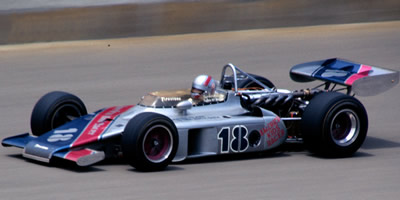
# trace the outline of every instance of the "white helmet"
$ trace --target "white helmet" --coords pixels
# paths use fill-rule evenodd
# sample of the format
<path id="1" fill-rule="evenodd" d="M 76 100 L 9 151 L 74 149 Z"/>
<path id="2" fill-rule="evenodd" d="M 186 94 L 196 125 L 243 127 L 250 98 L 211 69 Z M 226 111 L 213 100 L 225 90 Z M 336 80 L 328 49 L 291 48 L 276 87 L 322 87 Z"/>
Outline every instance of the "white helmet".
<path id="1" fill-rule="evenodd" d="M 202 95 L 205 94 L 209 95 L 213 95 L 215 91 L 216 85 L 215 81 L 214 80 L 211 76 L 205 75 L 198 75 L 194 80 L 192 86 L 192 90 L 191 90 L 193 99 L 194 98 L 199 98 L 201 94 Z"/>

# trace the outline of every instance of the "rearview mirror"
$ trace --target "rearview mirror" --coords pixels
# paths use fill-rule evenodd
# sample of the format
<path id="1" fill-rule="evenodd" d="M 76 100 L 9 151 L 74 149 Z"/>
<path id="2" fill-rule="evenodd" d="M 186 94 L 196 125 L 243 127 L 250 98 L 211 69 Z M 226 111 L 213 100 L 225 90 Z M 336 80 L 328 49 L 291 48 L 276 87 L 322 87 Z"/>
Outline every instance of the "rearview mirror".
<path id="1" fill-rule="evenodd" d="M 191 101 L 187 100 L 183 101 L 182 101 L 177 104 L 176 108 L 183 112 L 185 112 L 187 110 L 192 108 L 192 106 L 193 106 Z"/>

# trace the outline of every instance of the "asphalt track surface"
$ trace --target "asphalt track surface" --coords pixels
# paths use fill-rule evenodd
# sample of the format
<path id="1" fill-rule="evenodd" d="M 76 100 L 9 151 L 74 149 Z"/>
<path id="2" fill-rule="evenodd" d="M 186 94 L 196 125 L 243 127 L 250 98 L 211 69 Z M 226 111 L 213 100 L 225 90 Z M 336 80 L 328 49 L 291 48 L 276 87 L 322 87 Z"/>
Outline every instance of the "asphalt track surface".
<path id="1" fill-rule="evenodd" d="M 191 81 L 196 75 L 205 73 L 218 77 L 223 64 L 231 62 L 249 72 L 266 76 L 279 87 L 294 90 L 313 86 L 319 83 L 302 84 L 291 81 L 288 72 L 291 66 L 308 61 L 334 57 L 340 57 L 373 65 L 400 70 L 400 21 L 390 22 L 256 30 L 216 33 L 90 41 L 43 43 L 24 45 L 0 46 L 0 138 L 28 131 L 30 114 L 35 102 L 45 93 L 54 90 L 64 90 L 75 94 L 82 98 L 90 111 L 113 105 L 136 104 L 141 96 L 150 91 L 190 87 Z M 204 159 L 170 165 L 166 171 L 151 173 L 139 173 L 123 162 L 104 162 L 85 169 L 48 165 L 26 160 L 20 156 L 21 149 L 0 147 L 0 199 L 182 199 L 375 199 L 398 199 L 400 194 L 400 146 L 399 113 L 400 85 L 392 89 L 378 96 L 359 98 L 364 104 L 369 114 L 370 122 L 368 136 L 363 146 L 352 158 L 338 159 L 327 159 L 316 157 L 299 147 L 290 147 L 278 152 L 256 155 Z"/>

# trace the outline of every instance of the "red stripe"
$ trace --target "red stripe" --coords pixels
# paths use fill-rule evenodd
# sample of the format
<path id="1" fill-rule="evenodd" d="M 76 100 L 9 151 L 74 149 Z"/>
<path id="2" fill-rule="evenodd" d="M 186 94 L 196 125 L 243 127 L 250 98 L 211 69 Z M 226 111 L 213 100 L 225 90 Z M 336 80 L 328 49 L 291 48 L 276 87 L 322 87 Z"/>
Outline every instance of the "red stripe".
<path id="1" fill-rule="evenodd" d="M 102 134 L 111 123 L 114 118 L 133 107 L 132 105 L 128 106 L 112 107 L 106 109 L 95 116 L 95 117 L 87 126 L 78 138 L 71 144 L 71 148 L 74 147 L 93 142 L 97 141 L 99 136 Z"/>
<path id="2" fill-rule="evenodd" d="M 93 151 L 89 149 L 83 149 L 81 150 L 75 151 L 71 151 L 66 154 L 64 158 L 68 160 L 75 161 L 75 162 L 80 158 L 91 154 L 95 151 Z"/>
<path id="3" fill-rule="evenodd" d="M 365 65 L 361 65 L 360 68 L 357 73 L 350 76 L 345 82 L 345 84 L 350 86 L 357 80 L 364 77 L 368 76 L 370 71 L 372 70 L 372 67 L 370 66 Z"/>
<path id="4" fill-rule="evenodd" d="M 212 78 L 213 77 L 209 76 L 208 77 L 205 83 L 204 82 L 205 87 L 206 85 L 207 87 L 210 82 Z"/>

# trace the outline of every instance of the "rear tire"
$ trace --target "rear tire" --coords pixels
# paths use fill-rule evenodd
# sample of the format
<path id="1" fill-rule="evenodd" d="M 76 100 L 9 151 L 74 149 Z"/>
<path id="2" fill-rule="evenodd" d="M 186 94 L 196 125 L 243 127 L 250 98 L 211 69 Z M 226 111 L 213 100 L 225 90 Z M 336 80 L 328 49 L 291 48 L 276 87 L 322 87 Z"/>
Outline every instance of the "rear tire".
<path id="1" fill-rule="evenodd" d="M 165 169 L 175 156 L 178 145 L 178 137 L 177 130 L 172 120 L 162 115 L 154 113 L 141 113 L 130 120 L 125 128 L 122 138 L 122 148 L 123 156 L 130 165 L 140 171 L 159 171 Z"/>
<path id="2" fill-rule="evenodd" d="M 39 136 L 72 120 L 79 117 L 88 114 L 85 106 L 81 99 L 74 95 L 69 93 L 58 91 L 47 93 L 47 94 L 41 97 L 34 107 L 31 116 L 31 131 L 34 136 Z"/>
<path id="3" fill-rule="evenodd" d="M 312 99 L 303 114 L 301 125 L 302 134 L 306 147 L 312 152 L 325 157 L 347 157 L 353 155 L 361 146 L 366 138 L 368 127 L 368 120 L 367 113 L 363 105 L 355 98 L 341 93 L 333 92 L 320 93 Z"/>

